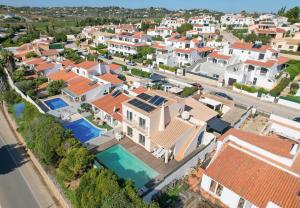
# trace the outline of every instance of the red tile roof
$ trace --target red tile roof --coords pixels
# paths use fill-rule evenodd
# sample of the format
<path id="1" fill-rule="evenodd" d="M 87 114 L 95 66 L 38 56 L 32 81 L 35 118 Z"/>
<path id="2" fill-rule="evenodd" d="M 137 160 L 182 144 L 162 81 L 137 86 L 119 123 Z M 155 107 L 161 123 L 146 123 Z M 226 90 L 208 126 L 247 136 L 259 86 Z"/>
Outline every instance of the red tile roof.
<path id="1" fill-rule="evenodd" d="M 72 61 L 67 59 L 59 63 L 63 64 L 61 65 L 66 68 L 67 67 L 71 66 L 72 67 L 76 66 L 76 64 Z"/>
<path id="2" fill-rule="evenodd" d="M 88 84 L 93 82 L 89 79 L 81 76 L 78 76 L 68 82 L 68 85 L 67 89 L 77 95 L 81 95 L 86 93 L 91 90 L 101 85 L 98 83 L 91 85 Z"/>
<path id="3" fill-rule="evenodd" d="M 128 100 L 129 98 L 128 96 L 122 93 L 114 98 L 111 93 L 91 103 L 96 107 L 104 111 L 110 115 L 115 119 L 119 121 L 122 121 L 122 103 Z"/>
<path id="4" fill-rule="evenodd" d="M 145 46 L 146 45 L 141 43 L 137 43 L 123 42 L 115 41 L 109 40 L 111 41 L 107 41 L 107 43 L 118 45 L 126 46 L 137 47 Z"/>
<path id="5" fill-rule="evenodd" d="M 286 57 L 278 57 L 277 62 L 278 65 L 281 65 L 287 63 L 290 59 Z"/>
<path id="6" fill-rule="evenodd" d="M 175 52 L 178 53 L 186 53 L 184 54 L 189 53 L 191 53 L 196 50 L 192 48 L 188 48 L 186 49 L 175 49 Z"/>
<path id="7" fill-rule="evenodd" d="M 98 77 L 103 80 L 104 80 L 113 84 L 119 84 L 123 82 L 123 81 L 118 78 L 118 75 L 107 73 L 105 74 L 99 75 Z"/>
<path id="8" fill-rule="evenodd" d="M 76 67 L 81 68 L 88 70 L 92 68 L 98 64 L 97 62 L 91 61 L 84 61 L 76 65 Z"/>
<path id="9" fill-rule="evenodd" d="M 224 140 L 227 136 L 231 135 L 240 139 L 246 142 L 258 147 L 275 154 L 278 155 L 285 157 L 292 158 L 292 156 L 290 152 L 295 142 L 291 141 L 291 140 L 273 136 L 263 136 L 259 135 L 249 132 L 247 132 L 243 130 L 233 128 L 229 130 L 224 134 L 217 139 L 220 141 L 224 141 Z"/>
<path id="10" fill-rule="evenodd" d="M 230 47 L 243 50 L 249 50 L 253 51 L 266 52 L 268 50 L 272 49 L 272 47 L 271 46 L 263 45 L 259 48 L 253 48 L 253 44 L 251 43 L 244 43 L 240 42 L 236 42 L 230 45 L 232 46 Z"/>
<path id="11" fill-rule="evenodd" d="M 51 50 L 47 50 L 41 51 L 41 53 L 44 57 L 45 56 L 57 55 L 58 53 L 59 52 L 55 49 L 49 49 Z"/>
<path id="12" fill-rule="evenodd" d="M 43 62 L 45 63 L 38 64 L 35 68 L 36 71 L 43 71 L 47 69 L 51 68 L 55 66 L 55 63 L 51 63 Z"/>
<path id="13" fill-rule="evenodd" d="M 109 64 L 108 66 L 110 71 L 111 69 L 112 71 L 121 69 L 121 66 L 117 64 Z"/>
<path id="14" fill-rule="evenodd" d="M 131 91 L 137 94 L 140 94 L 146 92 L 148 89 L 144 87 L 138 87 L 140 88 L 136 88 L 132 90 Z"/>
<path id="15" fill-rule="evenodd" d="M 271 68 L 276 62 L 275 60 L 262 61 L 252 60 L 247 60 L 246 59 L 245 64 L 249 64 L 253 65 L 267 68 Z"/>
<path id="16" fill-rule="evenodd" d="M 62 80 L 66 82 L 67 82 L 78 76 L 77 74 L 71 71 L 68 72 L 64 70 L 60 70 L 60 71 L 49 74 L 48 77 L 49 79 L 54 81 L 55 80 Z"/>
<path id="17" fill-rule="evenodd" d="M 36 65 L 44 62 L 45 61 L 41 58 L 30 58 L 32 59 L 28 59 L 22 62 L 28 65 Z"/>
<path id="18" fill-rule="evenodd" d="M 208 57 L 219 59 L 225 60 L 229 60 L 231 57 L 232 56 L 220 54 L 216 51 L 214 51 L 208 55 L 210 56 Z"/>
<path id="19" fill-rule="evenodd" d="M 207 47 L 200 47 L 202 48 L 197 48 L 196 50 L 201 53 L 202 52 L 207 52 L 215 50 L 213 49 L 215 48 Z"/>
<path id="20" fill-rule="evenodd" d="M 282 207 L 296 208 L 300 207 L 300 198 L 298 195 L 300 188 L 300 182 L 299 178 L 289 173 L 251 155 L 242 151 L 236 147 L 226 144 L 220 151 L 216 158 L 208 167 L 205 172 L 205 174 L 250 202 L 259 207 L 266 207 L 270 201 Z"/>

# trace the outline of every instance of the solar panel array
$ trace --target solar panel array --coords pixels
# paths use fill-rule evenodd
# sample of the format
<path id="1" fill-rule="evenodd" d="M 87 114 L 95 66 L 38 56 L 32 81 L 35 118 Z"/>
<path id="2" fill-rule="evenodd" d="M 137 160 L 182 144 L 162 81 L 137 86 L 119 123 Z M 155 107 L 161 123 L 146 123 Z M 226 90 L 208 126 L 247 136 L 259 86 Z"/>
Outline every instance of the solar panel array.
<path id="1" fill-rule="evenodd" d="M 149 103 L 154 104 L 152 105 L 158 106 L 162 104 L 166 101 L 166 99 L 157 95 L 156 95 L 150 99 Z"/>
<path id="2" fill-rule="evenodd" d="M 116 97 L 121 94 L 121 91 L 119 90 L 117 90 L 113 92 L 112 95 L 114 97 Z"/>
<path id="3" fill-rule="evenodd" d="M 137 96 L 137 97 L 145 101 L 147 101 L 151 99 L 152 97 L 152 96 L 145 93 L 142 93 Z"/>
<path id="4" fill-rule="evenodd" d="M 154 110 L 156 108 L 146 103 L 135 98 L 131 100 L 128 103 L 138 108 L 147 112 L 150 112 Z"/>

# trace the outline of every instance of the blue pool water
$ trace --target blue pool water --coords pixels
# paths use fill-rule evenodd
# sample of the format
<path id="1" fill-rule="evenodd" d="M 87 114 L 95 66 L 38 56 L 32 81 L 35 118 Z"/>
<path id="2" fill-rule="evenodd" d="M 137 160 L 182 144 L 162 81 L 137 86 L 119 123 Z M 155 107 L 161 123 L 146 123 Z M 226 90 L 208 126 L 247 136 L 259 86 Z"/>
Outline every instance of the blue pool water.
<path id="1" fill-rule="evenodd" d="M 46 105 L 50 107 L 51 110 L 54 110 L 68 106 L 68 105 L 63 99 L 59 98 L 55 98 L 53 99 L 52 99 L 45 101 Z"/>
<path id="2" fill-rule="evenodd" d="M 96 159 L 106 167 L 110 169 L 116 173 L 120 177 L 126 179 L 130 179 L 134 181 L 136 188 L 141 188 L 148 182 L 156 177 L 158 173 L 142 161 L 129 152 L 121 145 L 117 144 L 103 151 L 96 154 Z"/>
<path id="3" fill-rule="evenodd" d="M 18 103 L 13 106 L 13 107 L 15 114 L 17 118 L 21 117 L 23 112 L 25 108 L 25 103 Z"/>
<path id="4" fill-rule="evenodd" d="M 64 125 L 65 130 L 66 129 L 70 129 L 73 133 L 75 138 L 76 138 L 82 143 L 83 143 L 89 140 L 97 137 L 101 135 L 101 130 L 97 128 L 89 122 L 83 118 L 67 124 Z"/>

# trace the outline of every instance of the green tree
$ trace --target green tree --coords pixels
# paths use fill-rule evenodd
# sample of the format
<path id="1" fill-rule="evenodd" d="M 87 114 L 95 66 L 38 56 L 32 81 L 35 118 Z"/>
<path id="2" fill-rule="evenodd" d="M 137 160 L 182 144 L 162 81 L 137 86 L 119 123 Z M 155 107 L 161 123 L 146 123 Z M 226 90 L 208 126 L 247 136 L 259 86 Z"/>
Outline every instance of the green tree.
<path id="1" fill-rule="evenodd" d="M 31 58 L 38 57 L 38 54 L 36 52 L 32 51 L 28 52 L 25 56 L 27 58 Z"/>
<path id="2" fill-rule="evenodd" d="M 12 73 L 16 68 L 14 57 L 13 58 L 13 53 L 7 50 L 1 50 L 0 53 L 0 60 L 2 61 L 3 65 L 3 66 L 7 68 L 8 72 Z"/>
<path id="3" fill-rule="evenodd" d="M 188 23 L 184 23 L 186 24 L 183 24 L 179 27 L 177 28 L 177 32 L 181 34 L 182 35 L 186 35 L 186 32 L 193 29 L 193 25 Z"/>
<path id="4" fill-rule="evenodd" d="M 294 7 L 287 11 L 284 16 L 286 16 L 287 17 L 289 22 L 294 23 L 299 22 L 300 9 L 297 5 L 296 7 Z"/>
<path id="5" fill-rule="evenodd" d="M 61 93 L 61 91 L 65 86 L 65 82 L 62 80 L 54 80 L 56 81 L 51 81 L 48 86 L 47 89 L 48 94 L 51 96 L 53 96 Z"/>
<path id="6" fill-rule="evenodd" d="M 90 153 L 86 148 L 82 147 L 76 147 L 72 149 L 71 149 L 64 159 L 63 158 L 59 164 L 58 171 L 59 175 L 65 180 L 63 181 L 71 181 L 79 178 L 88 170 L 92 167 L 92 165 L 94 158 L 93 154 Z"/>

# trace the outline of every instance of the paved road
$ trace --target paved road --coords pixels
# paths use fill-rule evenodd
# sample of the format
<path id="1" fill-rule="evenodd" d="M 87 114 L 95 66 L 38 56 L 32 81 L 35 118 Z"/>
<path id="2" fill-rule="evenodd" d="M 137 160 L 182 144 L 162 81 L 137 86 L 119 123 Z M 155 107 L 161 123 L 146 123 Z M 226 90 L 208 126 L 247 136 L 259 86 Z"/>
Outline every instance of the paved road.
<path id="1" fill-rule="evenodd" d="M 231 33 L 226 31 L 221 31 L 221 34 L 225 40 L 231 43 L 238 42 L 240 42 L 240 40 L 235 36 Z"/>
<path id="2" fill-rule="evenodd" d="M 204 88 L 204 91 L 208 92 L 215 91 L 222 92 L 227 94 L 231 96 L 237 104 L 238 103 L 243 104 L 247 106 L 253 106 L 259 110 L 270 114 L 271 113 L 277 114 L 277 115 L 292 119 L 292 118 L 300 116 L 300 111 L 295 109 L 284 106 L 278 104 L 260 100 L 257 98 L 236 92 L 224 87 L 220 87 L 213 85 L 211 80 L 203 77 L 188 76 L 190 75 L 188 73 L 186 77 L 181 77 L 172 75 L 157 71 L 154 72 L 165 76 L 169 78 L 175 79 L 184 82 L 189 83 L 200 82 Z M 122 61 L 116 60 L 114 58 L 113 62 L 114 61 L 121 64 L 126 64 Z M 138 66 L 133 66 L 136 68 L 141 68 Z M 133 67 L 128 67 L 131 68 Z"/>
<path id="3" fill-rule="evenodd" d="M 39 207 L 39 206 L 27 184 L 26 180 L 23 178 L 22 174 L 18 168 L 20 163 L 15 161 L 12 156 L 13 152 L 17 150 L 12 145 L 6 145 L 2 138 L 0 136 L 0 165 L 1 163 L 0 172 L 0 206 L 4 208 L 30 207 L 31 208 Z"/>
<path id="4" fill-rule="evenodd" d="M 34 208 L 39 207 L 46 208 L 52 208 L 59 207 L 50 193 L 47 187 L 42 180 L 40 175 L 36 171 L 32 163 L 28 158 L 23 148 L 18 143 L 13 133 L 9 127 L 5 119 L 1 110 L 0 111 L 0 208 Z"/>

